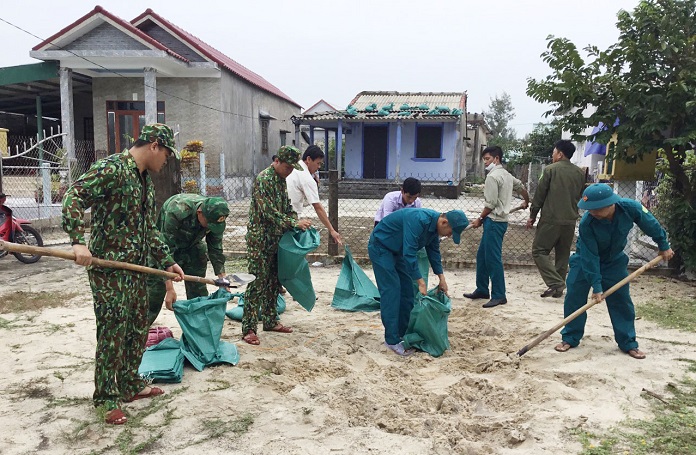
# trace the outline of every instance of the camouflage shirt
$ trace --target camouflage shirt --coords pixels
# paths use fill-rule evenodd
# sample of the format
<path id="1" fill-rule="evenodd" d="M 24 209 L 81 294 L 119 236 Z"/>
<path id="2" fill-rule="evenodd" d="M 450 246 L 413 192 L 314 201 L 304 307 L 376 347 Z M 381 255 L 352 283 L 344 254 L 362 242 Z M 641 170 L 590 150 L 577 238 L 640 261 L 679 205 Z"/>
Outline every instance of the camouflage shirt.
<path id="1" fill-rule="evenodd" d="M 140 174 L 135 161 L 127 150 L 122 153 L 115 154 L 97 162 L 70 187 L 64 196 L 62 212 L 62 227 L 68 234 L 72 242 L 85 243 L 85 224 L 83 220 L 85 210 L 92 207 L 89 249 L 96 258 L 146 265 L 149 254 L 162 269 L 175 264 L 166 245 L 162 240 L 154 222 L 155 210 L 155 198 L 153 184 L 147 172 Z"/>
<path id="2" fill-rule="evenodd" d="M 254 184 L 249 212 L 248 234 L 255 235 L 260 234 L 280 237 L 285 232 L 295 227 L 297 222 L 297 214 L 292 208 L 287 192 L 286 180 L 277 174 L 273 166 L 269 166 L 257 175 Z"/>
<path id="3" fill-rule="evenodd" d="M 179 251 L 187 250 L 195 245 L 205 237 L 210 260 L 216 275 L 225 272 L 225 259 L 222 246 L 223 234 L 215 234 L 200 224 L 196 213 L 207 197 L 195 194 L 178 194 L 167 199 L 162 206 L 157 223 L 157 227 L 162 234 L 163 239 L 170 248 L 173 254 Z"/>

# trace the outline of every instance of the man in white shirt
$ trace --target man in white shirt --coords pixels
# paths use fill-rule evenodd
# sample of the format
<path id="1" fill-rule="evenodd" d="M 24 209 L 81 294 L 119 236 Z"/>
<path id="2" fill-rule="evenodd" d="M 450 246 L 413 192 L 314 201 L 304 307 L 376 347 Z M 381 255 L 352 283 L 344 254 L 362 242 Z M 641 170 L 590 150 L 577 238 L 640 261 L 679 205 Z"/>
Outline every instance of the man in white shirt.
<path id="1" fill-rule="evenodd" d="M 386 194 L 374 217 L 374 224 L 375 226 L 385 217 L 389 214 L 398 210 L 409 207 L 418 208 L 422 207 L 419 197 L 421 190 L 421 183 L 417 178 L 409 177 L 404 180 L 401 191 L 394 191 Z"/>
<path id="2" fill-rule="evenodd" d="M 320 220 L 328 230 L 332 238 L 340 245 L 343 245 L 341 235 L 334 228 L 329 221 L 328 216 L 320 201 L 319 197 L 317 181 L 313 177 L 314 173 L 323 166 L 325 153 L 316 145 L 310 145 L 304 153 L 302 159 L 299 163 L 302 167 L 301 171 L 292 172 L 286 179 L 288 194 L 293 208 L 301 218 L 305 207 L 309 205 L 313 206 Z"/>

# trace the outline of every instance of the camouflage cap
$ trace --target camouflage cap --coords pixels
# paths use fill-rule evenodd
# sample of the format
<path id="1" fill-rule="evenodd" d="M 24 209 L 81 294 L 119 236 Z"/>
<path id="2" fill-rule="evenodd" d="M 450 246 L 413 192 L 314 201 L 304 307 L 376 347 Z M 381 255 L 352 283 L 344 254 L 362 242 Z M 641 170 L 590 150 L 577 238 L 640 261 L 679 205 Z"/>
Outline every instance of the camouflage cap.
<path id="1" fill-rule="evenodd" d="M 208 223 L 207 227 L 212 233 L 219 234 L 223 232 L 225 228 L 225 222 L 226 218 L 229 214 L 229 208 L 227 203 L 223 198 L 217 197 L 208 197 L 200 207 L 203 215 L 206 219 Z"/>
<path id="2" fill-rule="evenodd" d="M 291 165 L 297 170 L 303 170 L 299 162 L 301 159 L 301 154 L 299 150 L 295 147 L 285 145 L 280 147 L 277 153 L 277 157 L 279 161 L 287 163 Z"/>
<path id="3" fill-rule="evenodd" d="M 170 150 L 178 161 L 181 157 L 179 151 L 176 149 L 173 130 L 167 125 L 161 123 L 147 124 L 143 127 L 138 139 L 150 142 L 158 142 L 158 144 Z"/>

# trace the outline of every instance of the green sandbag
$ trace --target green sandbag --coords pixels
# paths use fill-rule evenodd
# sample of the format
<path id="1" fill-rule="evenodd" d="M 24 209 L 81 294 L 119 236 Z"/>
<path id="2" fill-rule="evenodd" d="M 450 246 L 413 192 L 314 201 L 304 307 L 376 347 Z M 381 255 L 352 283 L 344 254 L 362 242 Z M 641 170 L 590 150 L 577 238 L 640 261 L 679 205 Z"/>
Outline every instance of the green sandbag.
<path id="1" fill-rule="evenodd" d="M 451 311 L 451 300 L 444 292 L 440 292 L 438 288 L 433 288 L 424 296 L 419 293 L 410 316 L 408 327 L 403 339 L 405 349 L 413 347 L 426 352 L 435 357 L 439 357 L 450 347 L 447 328 L 448 318 Z"/>
<path id="2" fill-rule="evenodd" d="M 183 377 L 184 355 L 179 341 L 171 337 L 166 338 L 156 345 L 149 347 L 144 353 L 137 373 L 142 377 L 154 382 L 171 383 L 180 383 Z"/>
<path id="3" fill-rule="evenodd" d="M 181 343 L 181 349 L 187 359 L 198 371 L 202 371 L 206 366 L 222 363 L 237 364 L 239 360 L 239 355 L 234 344 L 221 341 L 220 338 L 224 322 L 226 306 L 232 295 L 227 290 L 220 288 L 212 294 L 206 297 L 199 297 L 188 300 L 175 302 L 173 306 L 176 318 L 182 330 Z"/>
<path id="4" fill-rule="evenodd" d="M 310 269 L 305 256 L 318 248 L 320 244 L 320 235 L 313 227 L 304 231 L 297 229 L 286 232 L 279 242 L 278 257 L 278 277 L 280 282 L 297 302 L 308 311 L 312 310 L 315 304 L 316 296 L 312 283 Z"/>
<path id="5" fill-rule="evenodd" d="M 347 244 L 345 247 L 345 254 L 340 274 L 334 290 L 334 295 L 331 306 L 339 310 L 352 311 L 363 311 L 367 312 L 380 310 L 380 295 L 377 287 L 354 260 L 351 252 Z"/>
<path id="6" fill-rule="evenodd" d="M 243 317 L 244 298 L 243 297 L 244 294 L 232 294 L 232 297 L 238 297 L 238 304 L 236 307 L 229 309 L 224 314 L 229 318 L 237 321 L 241 321 Z M 278 315 L 282 314 L 286 309 L 286 302 L 284 296 L 280 293 L 277 298 L 276 306 Z"/>

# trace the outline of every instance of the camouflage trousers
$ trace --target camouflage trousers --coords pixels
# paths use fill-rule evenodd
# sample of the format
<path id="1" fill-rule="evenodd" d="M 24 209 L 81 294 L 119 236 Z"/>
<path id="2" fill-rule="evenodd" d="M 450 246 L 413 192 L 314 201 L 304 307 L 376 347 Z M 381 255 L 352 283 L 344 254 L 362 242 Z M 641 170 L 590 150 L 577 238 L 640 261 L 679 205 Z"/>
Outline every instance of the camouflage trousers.
<path id="1" fill-rule="evenodd" d="M 184 250 L 176 250 L 173 254 L 173 258 L 178 265 L 182 268 L 185 274 L 194 276 L 205 277 L 207 269 L 208 258 L 207 253 L 207 245 L 202 241 L 196 244 L 192 247 Z M 157 318 L 161 310 L 166 293 L 165 280 L 154 275 L 148 275 L 147 284 L 149 306 L 148 315 L 148 326 L 152 325 Z M 198 297 L 203 297 L 209 295 L 206 284 L 186 281 L 185 286 L 187 299 L 192 299 Z M 150 267 L 156 267 L 155 262 L 151 262 Z"/>
<path id="2" fill-rule="evenodd" d="M 278 280 L 278 264 L 277 253 L 280 237 L 265 237 L 258 239 L 247 236 L 247 247 L 248 271 L 256 276 L 255 280 L 248 285 L 244 297 L 244 307 L 242 322 L 242 335 L 246 335 L 250 329 L 256 333 L 259 317 L 262 321 L 264 330 L 272 329 L 278 323 L 277 304 L 277 299 L 281 286 Z"/>
<path id="3" fill-rule="evenodd" d="M 111 269 L 94 269 L 87 271 L 92 291 L 97 330 L 97 342 L 95 360 L 95 390 L 93 396 L 94 406 L 104 405 L 108 410 L 118 408 L 121 401 L 129 399 L 142 390 L 148 383 L 138 375 L 138 370 L 146 344 L 148 331 L 147 320 L 147 305 L 146 277 L 141 274 Z"/>

